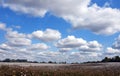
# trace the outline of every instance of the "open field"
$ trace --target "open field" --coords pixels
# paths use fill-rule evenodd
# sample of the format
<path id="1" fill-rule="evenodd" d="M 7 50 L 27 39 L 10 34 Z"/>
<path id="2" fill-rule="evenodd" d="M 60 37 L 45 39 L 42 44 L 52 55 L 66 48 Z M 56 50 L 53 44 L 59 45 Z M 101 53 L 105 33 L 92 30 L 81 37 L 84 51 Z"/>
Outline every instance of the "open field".
<path id="1" fill-rule="evenodd" d="M 24 63 L 20 63 L 16 62 L 15 63 L 13 62 L 7 63 L 9 62 L 0 62 L 0 67 L 2 65 L 6 65 L 13 66 L 13 65 L 25 67 L 34 66 L 39 66 L 37 67 L 42 66 L 55 66 L 53 67 L 60 66 L 69 66 L 71 64 L 54 64 L 42 63 L 26 63 L 28 62 Z"/>
<path id="2" fill-rule="evenodd" d="M 0 76 L 120 76 L 120 63 L 94 63 L 78 64 L 47 64 L 31 63 L 0 63 Z"/>

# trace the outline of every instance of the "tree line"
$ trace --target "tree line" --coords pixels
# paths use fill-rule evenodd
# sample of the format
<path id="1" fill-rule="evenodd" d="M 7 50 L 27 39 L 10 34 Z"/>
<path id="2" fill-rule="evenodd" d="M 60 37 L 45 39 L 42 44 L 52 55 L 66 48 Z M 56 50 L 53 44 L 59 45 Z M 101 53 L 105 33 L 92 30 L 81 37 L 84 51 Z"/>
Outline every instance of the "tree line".
<path id="1" fill-rule="evenodd" d="M 107 57 L 106 57 L 100 62 L 120 62 L 120 57 L 119 56 L 115 56 L 111 58 Z"/>
<path id="2" fill-rule="evenodd" d="M 12 59 L 6 58 L 8 59 L 0 60 L 0 62 L 22 62 L 35 63 L 51 63 L 58 64 L 56 63 L 62 64 L 66 64 L 68 62 L 56 62 L 50 61 L 46 62 L 44 61 L 40 62 L 34 61 L 29 61 L 26 59 Z M 115 56 L 111 58 L 110 57 L 106 57 L 100 61 L 93 61 L 83 62 L 86 63 L 95 63 L 108 62 L 120 62 L 120 57 L 119 56 Z M 70 63 L 73 64 L 80 64 L 77 62 L 75 63 Z"/>
<path id="3" fill-rule="evenodd" d="M 48 61 L 49 62 L 41 61 L 43 62 L 33 61 L 29 61 L 26 59 L 11 59 L 7 58 L 3 60 L 0 60 L 0 62 L 21 62 L 34 63 L 50 63 L 57 64 L 58 62 Z M 58 63 L 61 64 L 66 64 L 68 62 L 60 62 Z"/>
<path id="4" fill-rule="evenodd" d="M 119 56 L 115 56 L 113 57 L 105 57 L 100 61 L 88 61 L 83 63 L 96 63 L 109 62 L 120 62 L 120 57 Z"/>
<path id="5" fill-rule="evenodd" d="M 12 59 L 6 58 L 8 59 L 1 60 L 0 62 L 28 62 L 27 59 Z"/>

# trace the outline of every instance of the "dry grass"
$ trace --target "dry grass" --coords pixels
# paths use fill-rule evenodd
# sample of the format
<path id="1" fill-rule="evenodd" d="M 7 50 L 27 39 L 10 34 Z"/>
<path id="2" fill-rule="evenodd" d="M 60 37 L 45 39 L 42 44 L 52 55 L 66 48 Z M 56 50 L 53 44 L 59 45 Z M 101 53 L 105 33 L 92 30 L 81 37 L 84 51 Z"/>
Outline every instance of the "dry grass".
<path id="1" fill-rule="evenodd" d="M 15 66 L 11 66 L 3 65 L 4 66 L 0 66 L 0 76 L 120 76 L 120 67 L 116 66 L 118 67 L 113 66 L 111 67 L 104 67 L 106 66 L 102 67 L 90 67 L 90 65 L 84 66 L 86 65 L 79 65 L 63 66 L 54 66 L 56 67 L 52 66 L 38 66 L 40 67 L 36 66 L 37 67 L 33 66 L 27 67 L 17 66 L 13 65 Z"/>

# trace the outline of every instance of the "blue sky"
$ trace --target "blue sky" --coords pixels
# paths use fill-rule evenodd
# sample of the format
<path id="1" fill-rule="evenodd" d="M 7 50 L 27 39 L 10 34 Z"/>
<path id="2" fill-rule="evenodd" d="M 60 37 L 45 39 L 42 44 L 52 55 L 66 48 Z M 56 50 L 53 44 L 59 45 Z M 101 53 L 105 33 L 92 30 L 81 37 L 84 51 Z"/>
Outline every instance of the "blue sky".
<path id="1" fill-rule="evenodd" d="M 49 1 L 49 0 L 44 1 L 40 0 L 35 0 L 34 2 L 31 0 L 27 1 L 27 0 L 22 1 L 20 0 L 14 1 L 16 0 L 0 0 L 0 55 L 1 53 L 0 59 L 11 58 L 24 58 L 29 60 L 46 61 L 52 60 L 53 61 L 63 61 L 74 62 L 78 61 L 81 62 L 91 60 L 99 60 L 106 56 L 110 56 L 119 55 L 120 53 L 120 39 L 119 34 L 120 30 L 119 25 L 120 27 L 120 19 L 119 21 L 120 15 L 120 0 L 66 0 L 57 0 L 59 1 L 53 0 Z"/>

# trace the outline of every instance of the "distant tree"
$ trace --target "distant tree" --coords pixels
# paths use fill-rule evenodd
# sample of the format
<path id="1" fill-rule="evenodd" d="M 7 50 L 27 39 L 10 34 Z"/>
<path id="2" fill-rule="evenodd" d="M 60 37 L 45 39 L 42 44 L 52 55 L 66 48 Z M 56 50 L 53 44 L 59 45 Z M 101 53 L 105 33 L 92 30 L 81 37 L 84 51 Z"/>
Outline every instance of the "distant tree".
<path id="1" fill-rule="evenodd" d="M 110 58 L 106 57 L 100 62 L 120 62 L 120 57 L 118 56 L 117 56 Z"/>
<path id="2" fill-rule="evenodd" d="M 59 64 L 67 64 L 66 60 L 65 62 L 59 62 Z"/>
<path id="3" fill-rule="evenodd" d="M 37 61 L 33 61 L 32 63 L 39 63 Z"/>
<path id="4" fill-rule="evenodd" d="M 110 62 L 111 60 L 111 58 L 106 57 L 101 61 L 104 62 Z"/>
<path id="5" fill-rule="evenodd" d="M 27 59 L 18 59 L 14 60 L 16 59 L 10 59 L 8 58 L 2 61 L 3 62 L 28 62 Z"/>
<path id="6" fill-rule="evenodd" d="M 45 61 L 41 61 L 43 62 L 39 62 L 42 63 L 47 63 Z"/>
<path id="7" fill-rule="evenodd" d="M 80 64 L 77 62 L 72 62 L 74 63 L 70 63 L 73 64 Z M 87 63 L 89 62 L 84 62 Z"/>
<path id="8" fill-rule="evenodd" d="M 115 56 L 115 58 L 114 56 L 115 62 L 120 62 L 120 57 L 119 56 Z"/>
<path id="9" fill-rule="evenodd" d="M 12 61 L 8 58 L 4 60 L 2 61 L 4 62 L 10 62 Z"/>
<path id="10" fill-rule="evenodd" d="M 51 61 L 47 62 L 50 63 L 54 63 Z"/>
<path id="11" fill-rule="evenodd" d="M 16 62 L 27 62 L 27 60 L 25 59 L 17 59 Z"/>

